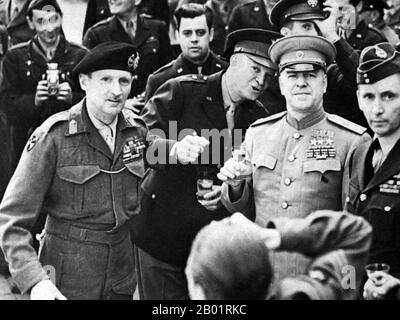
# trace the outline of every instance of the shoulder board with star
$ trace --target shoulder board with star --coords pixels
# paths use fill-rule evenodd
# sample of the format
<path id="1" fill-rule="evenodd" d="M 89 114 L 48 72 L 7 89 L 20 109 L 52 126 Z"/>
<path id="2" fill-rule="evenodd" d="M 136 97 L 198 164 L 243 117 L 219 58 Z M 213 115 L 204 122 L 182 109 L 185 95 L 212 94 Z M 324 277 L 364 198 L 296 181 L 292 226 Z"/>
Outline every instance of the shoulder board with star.
<path id="1" fill-rule="evenodd" d="M 124 108 L 122 111 L 123 115 L 128 126 L 133 127 L 142 127 L 146 128 L 147 127 L 146 124 L 142 118 L 134 113 L 132 110 Z"/>
<path id="2" fill-rule="evenodd" d="M 93 30 L 94 29 L 98 27 L 106 24 L 111 20 L 113 16 L 106 18 L 98 22 L 91 27 L 89 28 Z"/>
<path id="3" fill-rule="evenodd" d="M 249 126 L 252 127 L 256 127 L 264 124 L 267 123 L 278 120 L 285 116 L 287 112 L 285 111 L 269 116 L 268 117 L 259 119 Z"/>
<path id="4" fill-rule="evenodd" d="M 176 81 L 183 82 L 193 82 L 202 83 L 206 83 L 208 79 L 208 76 L 193 74 L 189 74 L 191 75 L 183 75 L 174 79 L 178 80 Z"/>
<path id="5" fill-rule="evenodd" d="M 158 74 L 167 69 L 172 67 L 176 60 L 173 60 L 171 61 L 165 65 L 161 67 L 152 73 L 154 74 Z"/>
<path id="6" fill-rule="evenodd" d="M 360 135 L 364 134 L 367 130 L 366 128 L 359 125 L 343 118 L 337 115 L 331 114 L 327 114 L 327 119 L 331 122 L 335 123 L 335 124 L 348 130 L 358 134 L 359 135 Z"/>

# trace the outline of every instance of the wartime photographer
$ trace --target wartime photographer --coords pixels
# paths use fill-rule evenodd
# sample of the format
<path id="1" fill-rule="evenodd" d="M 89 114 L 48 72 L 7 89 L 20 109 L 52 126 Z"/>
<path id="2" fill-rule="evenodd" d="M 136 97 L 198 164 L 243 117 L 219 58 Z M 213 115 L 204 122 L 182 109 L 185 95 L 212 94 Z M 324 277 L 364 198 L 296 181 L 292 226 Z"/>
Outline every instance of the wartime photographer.
<path id="1" fill-rule="evenodd" d="M 75 86 L 70 78 L 70 73 L 74 66 L 80 61 L 87 51 L 82 47 L 68 42 L 62 34 L 61 26 L 62 22 L 62 11 L 55 0 L 33 0 L 29 6 L 26 15 L 29 26 L 35 33 L 34 39 L 13 47 L 6 53 L 3 63 L 3 80 L 0 90 L 0 103 L 2 110 L 6 113 L 9 123 L 13 127 L 12 138 L 13 143 L 12 162 L 15 167 L 31 131 L 38 126 L 47 118 L 54 113 L 67 109 L 83 97 L 83 93 Z"/>

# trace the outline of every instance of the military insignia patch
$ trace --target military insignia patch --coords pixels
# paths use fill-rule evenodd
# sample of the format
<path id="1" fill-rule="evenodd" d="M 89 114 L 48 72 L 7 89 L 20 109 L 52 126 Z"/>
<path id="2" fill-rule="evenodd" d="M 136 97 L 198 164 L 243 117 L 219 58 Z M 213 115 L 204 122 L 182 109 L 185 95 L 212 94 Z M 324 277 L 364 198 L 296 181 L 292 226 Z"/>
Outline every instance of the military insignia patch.
<path id="1" fill-rule="evenodd" d="M 36 135 L 32 135 L 29 139 L 27 143 L 27 147 L 26 148 L 27 152 L 31 151 L 35 146 L 37 143 L 39 139 Z"/>
<path id="2" fill-rule="evenodd" d="M 123 150 L 123 154 L 122 158 L 124 163 L 128 163 L 139 157 L 143 156 L 144 150 L 146 146 L 144 141 L 143 138 L 133 137 L 135 138 L 129 138 L 126 142 Z"/>
<path id="3" fill-rule="evenodd" d="M 311 8 L 313 8 L 317 7 L 318 4 L 318 0 L 308 0 L 307 3 Z"/>
<path id="4" fill-rule="evenodd" d="M 313 158 L 319 160 L 330 158 L 336 158 L 336 150 L 334 146 L 334 132 L 329 130 L 313 129 L 309 147 L 306 151 L 306 158 Z"/>
<path id="5" fill-rule="evenodd" d="M 396 194 L 400 194 L 400 173 L 395 175 L 390 179 L 388 180 L 387 181 L 379 186 L 379 192 L 384 193 Z"/>
<path id="6" fill-rule="evenodd" d="M 129 57 L 128 62 L 128 66 L 134 70 L 136 70 L 138 66 L 139 62 L 140 59 L 139 54 L 133 54 Z"/>
<path id="7" fill-rule="evenodd" d="M 385 51 L 381 48 L 377 46 L 375 48 L 375 52 L 376 56 L 382 59 L 386 59 L 387 58 L 387 54 L 386 51 Z"/>

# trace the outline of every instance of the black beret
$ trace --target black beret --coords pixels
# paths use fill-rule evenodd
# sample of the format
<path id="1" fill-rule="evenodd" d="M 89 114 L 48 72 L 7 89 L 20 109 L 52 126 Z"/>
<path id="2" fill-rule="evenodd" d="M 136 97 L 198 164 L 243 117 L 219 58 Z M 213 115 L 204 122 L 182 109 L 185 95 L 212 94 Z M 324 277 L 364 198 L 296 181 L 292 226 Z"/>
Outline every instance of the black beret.
<path id="1" fill-rule="evenodd" d="M 270 22 L 274 25 L 281 27 L 288 21 L 304 21 L 316 19 L 323 20 L 328 16 L 323 10 L 323 4 L 324 0 L 281 0 L 273 6 L 270 15 Z"/>
<path id="2" fill-rule="evenodd" d="M 394 47 L 388 43 L 380 43 L 375 45 L 364 48 L 362 52 L 361 51 L 359 66 L 357 70 L 357 84 L 371 84 L 376 82 L 396 73 L 400 73 L 400 53 L 394 49 Z"/>
<path id="3" fill-rule="evenodd" d="M 336 55 L 336 49 L 334 45 L 323 37 L 307 35 L 294 35 L 292 36 L 287 36 L 278 40 L 270 46 L 269 53 L 272 61 L 279 66 L 280 71 L 287 67 L 291 67 L 295 71 L 302 71 L 313 70 L 315 65 L 325 70 L 334 60 Z"/>
<path id="4" fill-rule="evenodd" d="M 127 71 L 132 73 L 137 69 L 139 61 L 139 56 L 137 48 L 131 44 L 114 41 L 108 41 L 100 44 L 96 46 L 86 54 L 82 60 L 76 65 L 72 72 L 72 76 L 76 78 L 81 73 L 85 74 L 99 70 L 109 69 L 113 69 Z"/>
<path id="5" fill-rule="evenodd" d="M 281 34 L 276 32 L 267 30 L 251 28 L 241 29 L 231 32 L 227 37 L 225 45 L 225 49 L 223 55 L 228 60 L 232 54 L 237 53 L 245 53 L 251 56 L 251 58 L 260 64 L 265 65 L 270 68 L 275 69 L 277 68 L 270 61 L 268 53 L 268 50 L 271 44 L 277 39 L 281 38 L 283 36 Z"/>
<path id="6" fill-rule="evenodd" d="M 58 4 L 56 0 L 33 0 L 29 5 L 27 10 L 26 13 L 27 16 L 31 15 L 33 10 L 53 11 L 57 12 L 61 15 L 62 15 L 62 11 Z"/>

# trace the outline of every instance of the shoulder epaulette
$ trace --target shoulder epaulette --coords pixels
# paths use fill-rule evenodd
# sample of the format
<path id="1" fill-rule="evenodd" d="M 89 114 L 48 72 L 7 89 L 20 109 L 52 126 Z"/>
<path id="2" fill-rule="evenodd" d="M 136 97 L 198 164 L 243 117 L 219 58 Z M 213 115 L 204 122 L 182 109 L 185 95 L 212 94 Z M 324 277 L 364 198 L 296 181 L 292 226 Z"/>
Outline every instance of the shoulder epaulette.
<path id="1" fill-rule="evenodd" d="M 154 70 L 153 74 L 157 74 L 171 67 L 172 67 L 176 60 L 173 60 L 171 61 L 165 65 L 161 67 L 155 71 Z"/>
<path id="2" fill-rule="evenodd" d="M 180 82 L 191 82 L 206 83 L 207 79 L 208 81 L 208 76 L 195 74 L 190 74 L 188 75 L 183 75 L 176 78 L 175 79 Z"/>
<path id="3" fill-rule="evenodd" d="M 69 110 L 67 110 L 55 114 L 51 116 L 47 119 L 40 125 L 35 132 L 37 137 L 40 133 L 40 135 L 47 134 L 57 123 L 61 122 L 65 122 L 69 120 Z"/>
<path id="4" fill-rule="evenodd" d="M 367 131 L 367 129 L 366 128 L 359 125 L 343 118 L 337 115 L 331 114 L 327 114 L 327 119 L 332 122 L 348 130 L 358 134 L 361 135 Z"/>
<path id="5" fill-rule="evenodd" d="M 146 128 L 147 127 L 145 121 L 139 116 L 135 114 L 132 110 L 125 108 L 122 111 L 122 113 L 128 126 L 133 127 L 142 127 Z"/>
<path id="6" fill-rule="evenodd" d="M 18 44 L 12 45 L 9 49 L 9 51 L 12 50 L 28 46 L 29 42 L 30 41 L 25 41 L 27 42 L 16 43 Z"/>
<path id="7" fill-rule="evenodd" d="M 140 16 L 147 19 L 154 19 L 154 16 L 147 13 L 141 13 Z"/>
<path id="8" fill-rule="evenodd" d="M 257 120 L 252 124 L 251 123 L 250 127 L 256 127 L 261 125 L 272 121 L 281 119 L 282 117 L 286 115 L 287 111 L 284 111 L 267 117 L 266 118 L 262 118 Z"/>
<path id="9" fill-rule="evenodd" d="M 91 27 L 89 28 L 92 29 L 92 30 L 97 27 L 105 24 L 109 22 L 112 18 L 112 17 L 113 16 L 109 17 L 98 22 Z"/>

